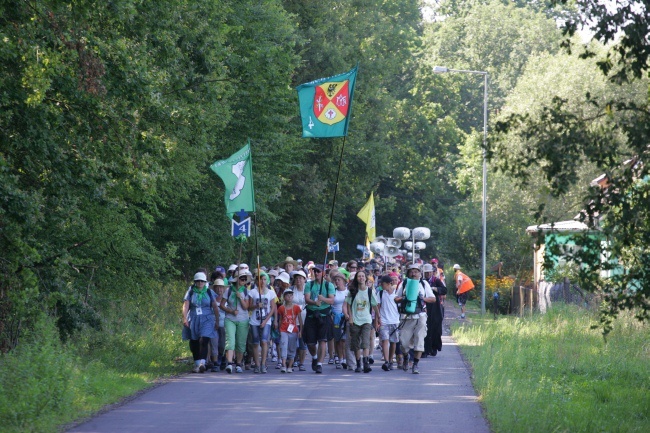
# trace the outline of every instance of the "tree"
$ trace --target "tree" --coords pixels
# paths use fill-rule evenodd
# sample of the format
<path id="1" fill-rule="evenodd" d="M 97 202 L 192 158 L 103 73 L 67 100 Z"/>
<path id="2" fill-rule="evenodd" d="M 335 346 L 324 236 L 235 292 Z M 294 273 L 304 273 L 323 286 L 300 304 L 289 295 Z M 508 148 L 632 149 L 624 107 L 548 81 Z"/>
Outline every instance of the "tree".
<path id="1" fill-rule="evenodd" d="M 602 96 L 591 92 L 592 81 L 579 106 L 564 96 L 558 96 L 544 106 L 536 116 L 520 112 L 512 113 L 497 125 L 498 136 L 491 145 L 505 170 L 517 175 L 528 171 L 528 167 L 534 167 L 549 181 L 551 194 L 561 196 L 578 180 L 576 161 L 587 161 L 597 166 L 606 177 L 603 186 L 592 186 L 584 197 L 584 209 L 579 218 L 592 229 L 600 231 L 606 242 L 594 242 L 585 237 L 582 241 L 583 248 L 570 256 L 582 265 L 578 279 L 583 288 L 603 294 L 604 302 L 600 315 L 605 335 L 611 328 L 611 322 L 621 310 L 631 309 L 641 321 L 650 319 L 650 225 L 650 170 L 649 166 L 650 110 L 647 97 L 649 10 L 634 2 L 621 4 L 609 11 L 594 0 L 577 1 L 581 19 L 567 22 L 565 29 L 568 34 L 575 32 L 581 24 L 594 32 L 594 39 L 611 45 L 603 56 L 596 44 L 585 45 L 581 57 L 595 59 L 604 76 L 617 85 L 616 93 Z M 499 150 L 506 147 L 503 140 L 512 134 L 527 143 L 525 155 L 508 154 Z M 570 48 L 575 42 L 568 39 L 564 44 Z M 638 85 L 645 91 L 638 95 Z M 600 276 L 614 273 L 608 277 Z"/>

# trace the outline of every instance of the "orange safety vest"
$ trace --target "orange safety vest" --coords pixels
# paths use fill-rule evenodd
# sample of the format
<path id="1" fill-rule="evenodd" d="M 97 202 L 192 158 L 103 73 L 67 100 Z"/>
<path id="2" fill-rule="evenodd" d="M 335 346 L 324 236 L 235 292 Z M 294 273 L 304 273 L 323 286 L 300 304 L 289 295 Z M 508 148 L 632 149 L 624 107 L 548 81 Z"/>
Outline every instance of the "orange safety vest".
<path id="1" fill-rule="evenodd" d="M 455 277 L 456 283 L 458 282 L 458 276 L 460 276 L 461 280 L 461 282 L 459 286 L 458 284 L 457 290 L 457 294 L 462 294 L 471 290 L 474 289 L 475 286 L 471 279 L 466 275 L 459 271 Z"/>

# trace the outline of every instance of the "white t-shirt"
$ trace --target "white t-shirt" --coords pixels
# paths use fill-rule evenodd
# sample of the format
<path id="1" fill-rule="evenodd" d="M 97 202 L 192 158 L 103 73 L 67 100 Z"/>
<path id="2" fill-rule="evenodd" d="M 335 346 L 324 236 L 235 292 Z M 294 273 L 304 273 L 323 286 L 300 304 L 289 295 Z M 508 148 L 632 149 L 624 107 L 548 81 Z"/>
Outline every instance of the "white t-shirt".
<path id="1" fill-rule="evenodd" d="M 260 309 L 260 295 L 258 289 L 256 288 L 249 292 L 249 302 L 254 308 L 254 310 L 250 311 L 250 315 L 249 324 L 255 326 L 259 326 L 261 322 L 271 311 L 271 305 L 275 300 L 276 296 L 275 292 L 271 290 L 267 290 L 266 293 L 261 295 L 261 302 L 262 307 Z M 270 325 L 271 321 L 268 322 Z"/>
<path id="2" fill-rule="evenodd" d="M 345 300 L 345 299 L 349 292 L 347 288 L 343 290 L 336 290 L 335 294 L 334 303 L 332 306 L 332 310 L 333 312 L 338 314 L 342 314 L 343 304 Z"/>
<path id="3" fill-rule="evenodd" d="M 302 310 L 301 315 L 304 324 L 306 317 L 306 303 L 304 291 L 304 287 L 303 286 L 303 291 L 299 291 L 294 285 L 292 288 L 294 294 L 293 297 L 293 303 L 300 306 Z"/>
<path id="4" fill-rule="evenodd" d="M 382 290 L 379 297 L 380 303 L 380 313 L 381 321 L 382 325 L 399 324 L 400 315 L 398 311 L 398 307 L 394 300 L 397 295 L 396 289 L 391 295 L 386 290 Z"/>
<path id="5" fill-rule="evenodd" d="M 436 297 L 427 281 L 421 279 L 418 283 L 419 292 L 418 295 L 423 298 L 432 297 Z M 396 296 L 398 297 L 402 297 L 404 296 L 403 292 L 405 284 L 406 279 L 404 282 L 400 283 Z M 406 315 L 406 319 L 418 319 L 421 315 L 426 315 L 426 311 L 422 311 L 422 312 L 418 314 L 414 314 Z"/>

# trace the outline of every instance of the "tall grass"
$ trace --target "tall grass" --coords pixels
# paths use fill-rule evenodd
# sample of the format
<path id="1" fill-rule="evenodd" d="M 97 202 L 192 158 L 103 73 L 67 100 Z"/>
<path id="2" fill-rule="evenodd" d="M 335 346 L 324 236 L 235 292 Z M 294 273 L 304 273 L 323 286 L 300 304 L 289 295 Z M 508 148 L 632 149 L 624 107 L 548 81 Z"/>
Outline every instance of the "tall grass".
<path id="1" fill-rule="evenodd" d="M 183 287 L 165 287 L 160 294 L 145 294 L 137 301 L 119 303 L 108 308 L 102 331 L 88 329 L 74 336 L 65 345 L 61 343 L 54 320 L 44 315 L 33 325 L 15 350 L 0 356 L 0 428 L 4 432 L 54 432 L 61 425 L 92 414 L 103 407 L 150 386 L 158 379 L 187 370 L 187 366 L 174 362 L 177 358 L 187 354 L 187 345 L 180 340 L 180 310 Z"/>
<path id="2" fill-rule="evenodd" d="M 641 324 L 629 315 L 621 316 L 606 341 L 598 329 L 590 329 L 598 319 L 587 311 L 571 306 L 561 306 L 550 310 L 547 314 L 524 318 L 510 317 L 475 319 L 472 324 L 458 325 L 453 330 L 453 335 L 474 370 L 475 384 L 483 402 L 493 429 L 498 432 L 650 432 L 650 326 Z"/>

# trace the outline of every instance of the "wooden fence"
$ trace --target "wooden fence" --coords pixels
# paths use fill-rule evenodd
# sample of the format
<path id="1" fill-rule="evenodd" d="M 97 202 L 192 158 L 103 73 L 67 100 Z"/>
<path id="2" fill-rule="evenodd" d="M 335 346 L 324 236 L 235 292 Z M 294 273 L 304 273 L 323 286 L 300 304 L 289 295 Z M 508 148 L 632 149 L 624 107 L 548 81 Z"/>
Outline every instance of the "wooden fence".
<path id="1" fill-rule="evenodd" d="M 531 314 L 535 311 L 546 312 L 555 302 L 567 303 L 580 305 L 586 308 L 590 308 L 596 303 L 594 295 L 586 292 L 565 278 L 563 282 L 557 283 L 540 281 L 536 287 L 530 286 L 513 286 L 511 294 L 511 313 L 522 316 L 525 314 Z"/>

